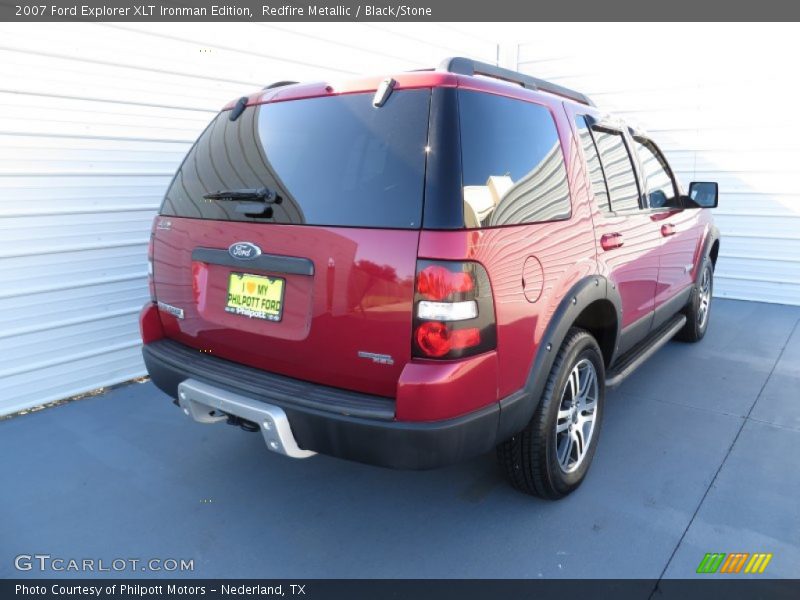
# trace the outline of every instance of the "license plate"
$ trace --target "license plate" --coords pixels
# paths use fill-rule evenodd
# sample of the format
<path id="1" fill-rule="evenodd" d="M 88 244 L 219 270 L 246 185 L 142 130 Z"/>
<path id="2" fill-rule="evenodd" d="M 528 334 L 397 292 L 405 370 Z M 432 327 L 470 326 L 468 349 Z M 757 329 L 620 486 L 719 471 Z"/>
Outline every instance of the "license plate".
<path id="1" fill-rule="evenodd" d="M 280 321 L 282 316 L 285 280 L 281 278 L 274 278 L 241 273 L 230 273 L 225 311 L 230 313 L 273 321 Z"/>

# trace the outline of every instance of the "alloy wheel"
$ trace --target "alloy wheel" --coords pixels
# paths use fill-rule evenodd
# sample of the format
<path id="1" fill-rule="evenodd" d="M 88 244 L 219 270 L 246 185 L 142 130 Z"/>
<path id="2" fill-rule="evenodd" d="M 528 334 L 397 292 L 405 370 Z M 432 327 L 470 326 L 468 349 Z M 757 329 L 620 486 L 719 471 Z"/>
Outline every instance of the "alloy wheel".
<path id="1" fill-rule="evenodd" d="M 596 369 L 593 363 L 587 359 L 582 359 L 572 369 L 563 390 L 555 426 L 556 444 L 556 455 L 560 468 L 566 473 L 570 473 L 581 467 L 594 434 L 597 415 L 599 391 Z"/>
<path id="2" fill-rule="evenodd" d="M 698 326 L 701 330 L 705 325 L 707 319 L 709 307 L 711 299 L 711 278 L 710 271 L 707 267 L 703 273 L 699 290 L 698 308 L 697 313 Z"/>

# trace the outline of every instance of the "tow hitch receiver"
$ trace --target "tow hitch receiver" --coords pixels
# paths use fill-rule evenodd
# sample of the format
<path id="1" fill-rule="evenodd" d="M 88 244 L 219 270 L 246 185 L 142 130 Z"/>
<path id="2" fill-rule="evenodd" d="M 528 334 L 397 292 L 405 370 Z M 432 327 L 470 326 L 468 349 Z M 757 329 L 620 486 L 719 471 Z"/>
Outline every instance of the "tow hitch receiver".
<path id="1" fill-rule="evenodd" d="M 230 415 L 258 424 L 269 450 L 294 458 L 305 458 L 313 456 L 316 452 L 300 449 L 294 437 L 287 416 L 281 408 L 191 379 L 186 379 L 178 385 L 178 401 L 185 414 L 202 423 L 214 423 L 226 421 Z"/>

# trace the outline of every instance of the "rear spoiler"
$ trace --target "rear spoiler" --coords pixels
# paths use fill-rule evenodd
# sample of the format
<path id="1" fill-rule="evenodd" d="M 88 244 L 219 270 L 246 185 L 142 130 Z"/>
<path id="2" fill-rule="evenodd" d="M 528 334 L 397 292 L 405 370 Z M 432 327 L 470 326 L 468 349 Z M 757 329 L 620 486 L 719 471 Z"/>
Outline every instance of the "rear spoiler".
<path id="1" fill-rule="evenodd" d="M 480 75 L 494 78 L 518 84 L 527 89 L 544 91 L 564 97 L 589 106 L 596 105 L 584 94 L 557 84 L 515 71 L 508 69 L 462 57 L 451 57 L 443 60 L 437 70 L 458 74 L 471 76 Z"/>

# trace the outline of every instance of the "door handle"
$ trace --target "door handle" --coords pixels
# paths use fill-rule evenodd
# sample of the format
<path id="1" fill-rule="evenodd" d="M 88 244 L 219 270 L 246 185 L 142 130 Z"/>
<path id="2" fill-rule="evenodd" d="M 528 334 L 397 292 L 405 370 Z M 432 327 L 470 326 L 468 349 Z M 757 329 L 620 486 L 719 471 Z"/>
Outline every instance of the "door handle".
<path id="1" fill-rule="evenodd" d="M 661 226 L 661 235 L 665 237 L 673 235 L 676 233 L 674 225 L 669 223 Z"/>
<path id="2" fill-rule="evenodd" d="M 610 250 L 618 248 L 623 245 L 623 236 L 619 233 L 609 233 L 601 236 L 601 247 L 605 250 Z"/>

